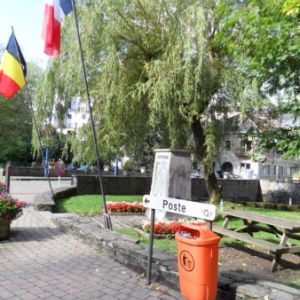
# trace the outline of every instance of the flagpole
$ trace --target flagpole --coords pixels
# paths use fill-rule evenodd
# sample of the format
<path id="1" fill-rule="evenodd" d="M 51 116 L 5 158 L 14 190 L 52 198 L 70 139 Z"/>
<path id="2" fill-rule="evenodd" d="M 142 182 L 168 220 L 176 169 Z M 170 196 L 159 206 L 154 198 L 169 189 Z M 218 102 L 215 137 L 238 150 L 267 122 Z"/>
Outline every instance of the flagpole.
<path id="1" fill-rule="evenodd" d="M 43 162 L 46 163 L 45 156 L 43 150 L 41 141 L 41 137 L 40 133 L 38 129 L 36 120 L 33 108 L 33 106 L 29 89 L 26 82 L 26 89 L 28 96 L 30 104 L 31 112 L 33 120 L 34 120 L 34 124 L 36 132 L 38 137 L 39 145 L 40 150 Z M 49 175 L 49 170 L 47 173 L 47 177 L 51 193 L 52 199 L 54 196 L 54 194 L 51 182 Z M 48 166 L 47 167 L 48 169 Z"/>
<path id="2" fill-rule="evenodd" d="M 102 181 L 102 173 L 100 167 L 99 151 L 97 141 L 95 129 L 94 118 L 93 120 L 92 108 L 89 90 L 88 85 L 84 60 L 81 41 L 80 36 L 78 23 L 76 11 L 75 2 L 74 0 L 71 0 L 74 13 L 74 18 L 77 34 L 79 49 L 80 56 L 83 74 L 85 85 L 86 92 L 88 103 L 90 117 L 91 125 L 93 136 L 94 147 L 96 156 L 97 167 L 98 171 L 99 183 L 103 199 L 104 209 L 104 223 L 106 228 L 112 229 L 112 225 L 110 216 L 107 209 L 105 193 L 104 192 Z"/>
<path id="3" fill-rule="evenodd" d="M 32 118 L 34 122 L 34 126 L 37 133 L 39 144 L 39 146 L 43 162 L 45 163 L 45 157 L 43 151 L 41 142 L 41 138 L 40 133 L 38 129 L 36 120 L 33 108 L 32 100 L 30 92 L 27 83 L 26 78 L 24 75 L 25 84 L 28 97 L 30 105 L 30 107 Z M 13 27 L 11 27 L 12 31 L 13 35 L 14 34 L 17 51 L 18 58 L 21 65 L 21 60 L 19 50 L 16 39 Z M 54 194 L 50 179 L 49 176 L 49 172 L 47 177 L 50 189 L 52 198 L 54 197 Z"/>

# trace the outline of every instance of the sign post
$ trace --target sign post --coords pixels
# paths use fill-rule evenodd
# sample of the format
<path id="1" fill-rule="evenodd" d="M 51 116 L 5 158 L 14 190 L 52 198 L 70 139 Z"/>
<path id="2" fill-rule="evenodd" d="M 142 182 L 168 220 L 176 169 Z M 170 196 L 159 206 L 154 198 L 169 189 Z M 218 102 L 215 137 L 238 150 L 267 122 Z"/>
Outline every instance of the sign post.
<path id="1" fill-rule="evenodd" d="M 148 208 L 166 211 L 166 212 L 177 213 L 187 216 L 194 217 L 209 221 L 213 221 L 216 216 L 216 206 L 214 205 L 195 202 L 180 199 L 165 197 L 157 197 L 149 195 L 145 195 L 143 198 L 143 205 Z"/>
<path id="2" fill-rule="evenodd" d="M 151 281 L 152 258 L 153 248 L 154 223 L 155 221 L 155 210 L 163 211 L 168 212 L 179 214 L 186 216 L 193 217 L 201 219 L 208 221 L 208 229 L 212 230 L 212 221 L 214 221 L 216 217 L 217 209 L 215 205 L 199 203 L 180 199 L 165 197 L 157 197 L 149 195 L 144 195 L 143 200 L 143 205 L 146 207 L 151 209 L 150 234 L 149 241 L 149 253 L 148 257 L 147 280 L 147 285 L 150 285 Z"/>

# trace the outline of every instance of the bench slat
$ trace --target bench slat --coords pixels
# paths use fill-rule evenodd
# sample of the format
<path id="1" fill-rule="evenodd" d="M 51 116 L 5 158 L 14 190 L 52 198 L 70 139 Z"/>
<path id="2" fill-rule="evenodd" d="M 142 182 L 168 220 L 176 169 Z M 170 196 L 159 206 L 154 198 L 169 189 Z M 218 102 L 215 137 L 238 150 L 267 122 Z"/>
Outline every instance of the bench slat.
<path id="1" fill-rule="evenodd" d="M 224 210 L 222 213 L 224 218 L 239 218 L 251 221 L 267 224 L 293 231 L 294 232 L 299 232 L 300 230 L 300 222 L 292 220 L 273 217 L 268 216 L 256 213 L 254 213 L 242 210 Z"/>
<path id="2" fill-rule="evenodd" d="M 273 253 L 288 253 L 290 249 L 291 248 L 279 245 L 278 245 L 274 243 L 259 239 L 253 237 L 247 234 L 241 233 L 235 231 L 220 227 L 216 226 L 214 226 L 212 230 L 216 233 L 222 236 L 225 236 L 233 238 L 237 240 L 252 244 L 263 249 L 265 249 Z"/>

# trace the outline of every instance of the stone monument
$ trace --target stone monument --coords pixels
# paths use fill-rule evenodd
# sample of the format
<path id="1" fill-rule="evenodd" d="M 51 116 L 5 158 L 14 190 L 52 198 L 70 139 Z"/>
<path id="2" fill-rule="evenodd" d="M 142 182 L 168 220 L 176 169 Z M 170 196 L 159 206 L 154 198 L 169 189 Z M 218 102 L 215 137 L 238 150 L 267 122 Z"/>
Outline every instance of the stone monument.
<path id="1" fill-rule="evenodd" d="M 160 149 L 155 151 L 155 158 L 150 195 L 153 196 L 174 198 L 187 200 L 191 200 L 191 155 L 189 151 L 185 150 Z M 156 211 L 156 219 L 160 220 L 165 218 L 168 219 L 176 219 L 180 218 L 180 215 Z"/>

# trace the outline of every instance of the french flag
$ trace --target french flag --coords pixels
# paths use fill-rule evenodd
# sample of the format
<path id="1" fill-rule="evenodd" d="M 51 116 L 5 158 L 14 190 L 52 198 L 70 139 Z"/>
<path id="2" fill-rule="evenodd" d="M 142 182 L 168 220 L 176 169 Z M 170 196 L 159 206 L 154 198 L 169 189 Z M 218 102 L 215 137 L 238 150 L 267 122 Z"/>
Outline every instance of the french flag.
<path id="1" fill-rule="evenodd" d="M 64 17 L 68 14 L 73 10 L 72 4 L 72 0 L 46 0 L 45 5 L 43 23 L 42 37 L 44 41 L 44 52 L 51 57 L 55 57 L 59 56 L 60 52 L 61 28 L 61 23 Z"/>

